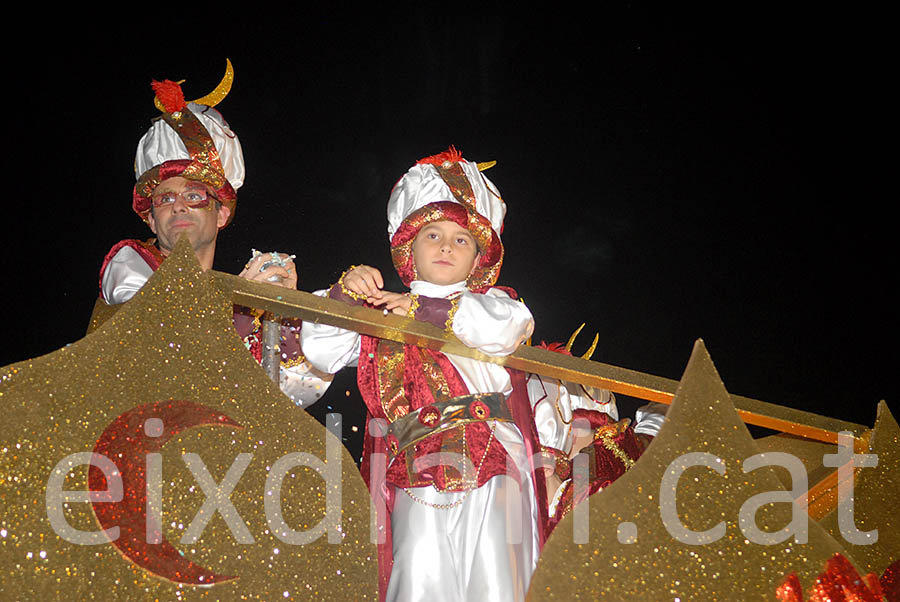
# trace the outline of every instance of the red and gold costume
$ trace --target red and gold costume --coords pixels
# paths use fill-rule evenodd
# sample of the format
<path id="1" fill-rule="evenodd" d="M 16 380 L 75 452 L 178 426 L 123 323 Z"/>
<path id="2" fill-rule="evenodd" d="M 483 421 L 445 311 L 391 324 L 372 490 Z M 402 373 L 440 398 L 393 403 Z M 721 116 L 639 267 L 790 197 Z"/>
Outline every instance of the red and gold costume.
<path id="1" fill-rule="evenodd" d="M 609 485 L 634 464 L 643 452 L 645 443 L 638 438 L 638 434 L 655 437 L 664 420 L 667 406 L 654 402 L 637 409 L 635 423 L 627 418 L 620 420 L 615 398 L 610 391 L 528 374 L 527 379 L 528 392 L 532 401 L 537 430 L 540 436 L 544 465 L 553 472 L 560 484 L 549 494 L 547 536 L 575 505 Z M 540 344 L 543 348 L 570 355 L 569 349 L 577 331 L 566 347 L 558 343 Z M 587 441 L 582 437 L 576 437 L 580 433 L 588 434 Z M 581 462 L 573 461 L 580 456 Z"/>
<path id="2" fill-rule="evenodd" d="M 523 600 L 542 544 L 546 516 L 543 475 L 531 462 L 540 455 L 540 446 L 523 374 L 493 364 L 363 336 L 334 327 L 304 323 L 302 341 L 308 357 L 317 368 L 330 373 L 348 365 L 358 365 L 358 383 L 369 414 L 362 467 L 377 504 L 384 503 L 391 517 L 380 524 L 386 537 L 380 551 L 383 596 L 390 600 Z M 450 331 L 465 344 L 491 354 L 510 354 L 529 337 L 534 327 L 531 313 L 509 290 L 495 287 L 504 251 L 499 236 L 506 207 L 494 185 L 471 163 L 452 150 L 420 161 L 394 186 L 388 208 L 393 263 L 405 284 L 410 285 L 411 317 Z M 482 253 L 467 281 L 444 286 L 416 279 L 411 244 L 425 223 L 450 220 L 469 230 Z M 329 290 L 318 293 L 358 304 L 365 301 L 344 288 L 342 279 Z"/>
<path id="3" fill-rule="evenodd" d="M 378 524 L 386 538 L 380 547 L 381 593 L 387 600 L 523 600 L 548 528 L 542 449 L 570 449 L 573 440 L 562 415 L 549 404 L 545 388 L 553 389 L 555 403 L 562 397 L 569 419 L 577 403 L 596 411 L 599 402 L 566 392 L 565 386 L 493 364 L 368 337 L 327 325 L 304 323 L 302 341 L 308 359 L 319 369 L 332 374 L 345 366 L 358 366 L 358 384 L 369 413 L 362 466 L 377 506 L 382 503 L 391 516 Z M 419 161 L 394 187 L 387 207 L 393 265 L 410 291 L 410 316 L 451 332 L 464 344 L 490 354 L 507 355 L 528 339 L 534 327 L 531 313 L 510 290 L 495 286 L 504 255 L 500 237 L 506 208 L 495 186 L 481 172 L 478 165 L 466 161 L 453 149 Z M 477 243 L 480 254 L 467 280 L 445 286 L 417 279 L 412 244 L 425 224 L 449 220 L 468 230 Z M 366 300 L 344 287 L 343 276 L 328 290 L 317 293 L 360 305 Z"/>
<path id="4" fill-rule="evenodd" d="M 244 160 L 239 139 L 219 112 L 212 107 L 227 94 L 233 75 L 229 61 L 225 79 L 213 93 L 195 102 L 185 102 L 180 86 L 172 81 L 153 82 L 157 106 L 162 112 L 138 143 L 135 160 L 135 184 L 132 196 L 132 208 L 146 223 L 151 210 L 151 194 L 161 182 L 176 176 L 203 183 L 215 200 L 231 210 L 223 228 L 229 224 L 235 213 L 237 201 L 236 190 L 242 186 L 245 177 Z M 127 239 L 115 244 L 104 259 L 100 272 L 100 296 L 109 305 L 126 302 L 139 291 L 165 258 L 154 238 L 146 241 Z M 311 405 L 323 395 L 332 380 L 330 375 L 319 373 L 304 360 L 299 343 L 300 325 L 298 321 L 283 321 L 280 346 L 281 358 L 280 384 L 282 391 L 301 407 Z M 262 353 L 260 312 L 235 305 L 234 325 L 253 356 L 260 362 Z"/>

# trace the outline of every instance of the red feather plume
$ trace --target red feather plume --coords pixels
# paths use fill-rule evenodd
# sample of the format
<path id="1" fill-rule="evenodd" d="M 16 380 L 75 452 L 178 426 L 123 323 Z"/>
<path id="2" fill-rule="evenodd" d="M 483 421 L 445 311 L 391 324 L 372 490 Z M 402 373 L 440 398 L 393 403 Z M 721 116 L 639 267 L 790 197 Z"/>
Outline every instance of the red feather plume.
<path id="1" fill-rule="evenodd" d="M 184 96 L 179 84 L 170 80 L 164 80 L 161 82 L 152 80 L 151 85 L 158 99 L 168 113 L 180 111 L 186 108 Z"/>
<path id="2" fill-rule="evenodd" d="M 458 162 L 463 159 L 462 153 L 458 151 L 452 144 L 447 150 L 441 153 L 420 159 L 416 164 L 429 164 L 440 165 L 447 161 L 454 163 Z"/>
<path id="3" fill-rule="evenodd" d="M 548 343 L 542 340 L 540 344 L 535 347 L 571 356 L 572 355 L 570 351 L 566 349 L 565 344 L 558 342 L 552 342 Z"/>

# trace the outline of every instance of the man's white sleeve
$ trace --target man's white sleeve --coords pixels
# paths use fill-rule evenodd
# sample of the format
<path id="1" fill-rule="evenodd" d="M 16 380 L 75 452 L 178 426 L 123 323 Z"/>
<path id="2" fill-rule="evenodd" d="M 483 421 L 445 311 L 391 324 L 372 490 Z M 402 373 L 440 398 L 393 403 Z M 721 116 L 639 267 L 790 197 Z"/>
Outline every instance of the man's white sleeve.
<path id="1" fill-rule="evenodd" d="M 575 410 L 579 409 L 602 412 L 609 415 L 613 420 L 618 420 L 618 413 L 615 398 L 608 390 L 591 387 L 585 387 L 571 382 L 563 383 L 555 379 L 547 378 L 529 373 L 527 383 L 528 392 L 533 406 L 535 423 L 541 444 L 569 453 L 573 442 L 572 430 Z"/>
<path id="2" fill-rule="evenodd" d="M 344 367 L 357 365 L 361 343 L 361 338 L 358 333 L 333 326 L 303 320 L 301 332 L 301 345 L 302 351 L 310 364 L 319 371 L 329 374 L 334 374 Z M 313 293 L 323 297 L 327 295 L 328 290 L 320 290 Z"/>
<path id="3" fill-rule="evenodd" d="M 656 402 L 650 402 L 636 410 L 634 431 L 639 434 L 643 434 L 655 437 L 657 435 L 665 420 L 668 405 Z"/>
<path id="4" fill-rule="evenodd" d="M 295 366 L 281 368 L 279 378 L 279 385 L 282 392 L 290 398 L 299 406 L 306 408 L 310 406 L 321 398 L 330 386 L 334 376 L 316 369 L 307 360 Z"/>
<path id="5" fill-rule="evenodd" d="M 102 278 L 101 289 L 104 300 L 110 305 L 121 304 L 131 299 L 134 295 L 147 281 L 153 273 L 152 269 L 140 255 L 132 247 L 124 246 L 112 258 L 107 265 Z"/>

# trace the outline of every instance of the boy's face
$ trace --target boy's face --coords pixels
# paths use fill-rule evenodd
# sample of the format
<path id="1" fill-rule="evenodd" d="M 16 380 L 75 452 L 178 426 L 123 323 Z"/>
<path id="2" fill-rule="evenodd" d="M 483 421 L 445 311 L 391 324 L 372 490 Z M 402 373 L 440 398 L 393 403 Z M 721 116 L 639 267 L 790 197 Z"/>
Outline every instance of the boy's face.
<path id="1" fill-rule="evenodd" d="M 466 280 L 472 270 L 479 255 L 476 243 L 468 230 L 451 221 L 436 221 L 428 224 L 421 228 L 412 245 L 414 265 L 418 279 L 440 285 L 452 284 Z"/>

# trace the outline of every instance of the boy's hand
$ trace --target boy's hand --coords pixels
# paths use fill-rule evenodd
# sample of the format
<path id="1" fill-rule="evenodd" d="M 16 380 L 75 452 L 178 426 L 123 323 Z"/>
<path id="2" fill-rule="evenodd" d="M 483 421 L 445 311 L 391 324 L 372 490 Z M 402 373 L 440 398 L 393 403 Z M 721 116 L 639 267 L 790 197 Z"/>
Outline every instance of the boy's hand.
<path id="1" fill-rule="evenodd" d="M 384 284 L 382 276 L 378 269 L 370 266 L 360 265 L 348 271 L 343 277 L 342 283 L 345 288 L 355 294 L 365 296 L 368 303 L 374 306 L 383 308 L 399 315 L 407 315 L 412 302 L 408 295 L 382 290 Z"/>
<path id="2" fill-rule="evenodd" d="M 373 299 L 381 299 L 383 292 L 381 289 L 384 285 L 382 276 L 379 270 L 373 267 L 364 265 L 359 265 L 346 273 L 343 277 L 343 286 L 350 291 L 358 295 L 365 295 L 371 304 Z"/>
<path id="3" fill-rule="evenodd" d="M 396 314 L 404 316 L 408 315 L 412 302 L 411 298 L 407 295 L 388 291 L 380 291 L 382 297 L 378 298 L 371 297 L 366 300 L 371 304 L 377 307 L 381 307 Z"/>

